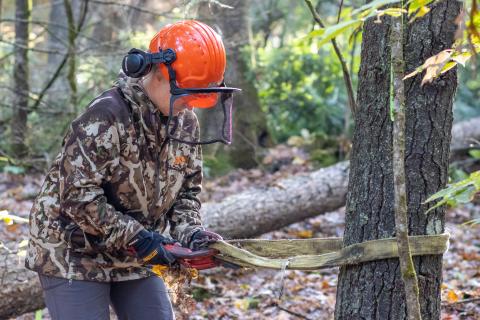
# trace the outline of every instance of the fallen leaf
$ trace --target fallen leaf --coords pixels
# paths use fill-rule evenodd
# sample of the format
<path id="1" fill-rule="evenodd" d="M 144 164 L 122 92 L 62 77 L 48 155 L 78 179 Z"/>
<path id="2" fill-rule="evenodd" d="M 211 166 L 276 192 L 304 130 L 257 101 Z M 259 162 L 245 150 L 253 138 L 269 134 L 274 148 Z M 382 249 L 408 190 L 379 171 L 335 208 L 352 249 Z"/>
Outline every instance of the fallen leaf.
<path id="1" fill-rule="evenodd" d="M 322 289 L 327 289 L 331 286 L 330 285 L 328 281 L 322 281 Z"/>
<path id="2" fill-rule="evenodd" d="M 454 290 L 449 290 L 447 294 L 447 300 L 449 303 L 453 303 L 458 301 L 459 299 L 459 297 Z"/>
<path id="3" fill-rule="evenodd" d="M 296 231 L 292 233 L 296 236 L 296 237 L 305 239 L 308 238 L 312 238 L 313 236 L 313 231 L 311 230 L 300 230 L 302 231 Z"/>
<path id="4" fill-rule="evenodd" d="M 6 227 L 5 227 L 8 232 L 12 232 L 13 233 L 17 231 L 18 231 L 19 225 L 20 224 L 13 223 L 13 220 L 9 225 L 8 222 Z"/>

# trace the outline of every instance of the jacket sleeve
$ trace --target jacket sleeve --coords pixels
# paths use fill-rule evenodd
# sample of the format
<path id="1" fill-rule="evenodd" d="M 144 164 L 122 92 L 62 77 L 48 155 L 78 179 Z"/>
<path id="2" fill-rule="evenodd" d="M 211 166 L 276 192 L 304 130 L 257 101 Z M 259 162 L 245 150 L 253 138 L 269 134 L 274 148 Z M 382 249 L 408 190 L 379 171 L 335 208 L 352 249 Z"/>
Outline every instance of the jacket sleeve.
<path id="1" fill-rule="evenodd" d="M 194 146 L 193 156 L 189 159 L 183 184 L 181 189 L 168 215 L 170 227 L 170 233 L 173 238 L 182 243 L 183 246 L 187 246 L 192 236 L 196 231 L 205 229 L 202 225 L 200 213 L 201 203 L 198 196 L 202 189 L 201 185 L 203 176 L 202 169 L 202 156 L 201 145 Z"/>
<path id="2" fill-rule="evenodd" d="M 72 122 L 70 129 L 63 143 L 60 165 L 60 196 L 61 210 L 69 217 L 85 232 L 103 238 L 108 248 L 119 249 L 125 248 L 129 240 L 142 230 L 143 226 L 133 218 L 118 211 L 108 203 L 102 185 L 108 180 L 111 173 L 119 164 L 121 152 L 119 134 L 119 125 L 112 113 L 105 108 L 90 107 L 85 113 Z"/>

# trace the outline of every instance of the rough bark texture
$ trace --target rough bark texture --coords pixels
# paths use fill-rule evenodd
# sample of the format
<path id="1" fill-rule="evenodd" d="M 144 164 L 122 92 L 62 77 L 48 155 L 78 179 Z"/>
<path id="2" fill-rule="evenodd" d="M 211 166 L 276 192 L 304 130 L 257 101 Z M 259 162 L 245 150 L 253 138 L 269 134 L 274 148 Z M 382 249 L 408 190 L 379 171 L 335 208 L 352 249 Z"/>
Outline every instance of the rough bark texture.
<path id="1" fill-rule="evenodd" d="M 216 29 L 222 35 L 227 53 L 227 70 L 225 76 L 227 85 L 242 88 L 242 93 L 236 96 L 234 104 L 234 120 L 233 128 L 234 132 L 232 145 L 217 151 L 226 153 L 230 163 L 237 167 L 250 168 L 257 165 L 257 148 L 265 145 L 268 141 L 265 114 L 261 112 L 256 89 L 251 81 L 246 78 L 247 67 L 244 50 L 249 43 L 249 33 L 248 16 L 249 0 L 224 0 L 223 4 L 233 7 L 234 9 L 221 8 L 214 4 L 205 3 L 200 5 L 199 12 L 199 19 Z M 203 129 L 209 126 L 202 126 Z M 211 147 L 205 150 L 210 151 Z"/>
<path id="2" fill-rule="evenodd" d="M 390 50 L 388 46 L 390 20 L 384 17 L 382 24 L 375 24 L 372 18 L 364 24 L 362 51 L 362 61 L 360 69 L 356 120 L 346 214 L 345 245 L 375 239 L 395 236 L 393 209 L 392 138 L 392 123 L 389 117 Z M 421 75 L 405 82 L 406 106 L 406 172 L 409 230 L 411 235 L 442 233 L 444 229 L 444 209 L 440 208 L 426 215 L 427 206 L 422 203 L 427 197 L 446 185 L 452 122 L 452 102 L 456 87 L 456 72 L 452 70 L 430 84 L 420 87 Z M 336 319 L 406 319 L 405 297 L 397 258 L 341 268 L 337 292 Z M 406 35 L 404 40 L 406 73 L 410 72 L 428 58 L 443 50 L 451 47 L 455 29 L 454 21 L 460 10 L 460 1 L 448 0 L 437 3 L 428 15 L 407 26 Z M 414 259 L 419 281 L 422 319 L 439 319 L 440 313 L 441 256 L 424 256 Z"/>
<path id="3" fill-rule="evenodd" d="M 349 162 L 345 161 L 330 167 L 304 175 L 283 180 L 266 189 L 253 189 L 227 198 L 219 203 L 207 203 L 202 206 L 202 213 L 206 226 L 228 238 L 245 238 L 254 237 L 315 215 L 339 208 L 345 204 L 349 171 Z M 0 297 L 9 297 L 0 300 L 0 319 L 21 314 L 25 312 L 30 312 L 42 307 L 43 303 L 36 274 L 23 268 L 23 263 L 18 263 L 17 255 L 0 248 Z M 452 145 L 459 143 L 457 139 L 465 139 L 480 138 L 480 134 L 475 130 L 471 130 L 472 135 L 467 133 L 452 137 Z M 454 126 L 453 132 L 462 132 L 463 122 Z M 15 243 L 5 244 L 9 248 L 15 248 Z M 476 118 L 477 126 L 480 126 L 480 118 Z"/>
<path id="4" fill-rule="evenodd" d="M 28 0 L 16 0 L 15 5 L 15 17 L 17 20 L 15 23 L 15 44 L 14 53 L 15 61 L 13 74 L 15 93 L 13 104 L 13 114 L 11 122 L 11 146 L 12 152 L 15 157 L 22 158 L 26 156 L 28 150 L 25 141 L 27 126 L 29 87 L 28 49 L 29 22 L 30 16 L 30 12 Z"/>

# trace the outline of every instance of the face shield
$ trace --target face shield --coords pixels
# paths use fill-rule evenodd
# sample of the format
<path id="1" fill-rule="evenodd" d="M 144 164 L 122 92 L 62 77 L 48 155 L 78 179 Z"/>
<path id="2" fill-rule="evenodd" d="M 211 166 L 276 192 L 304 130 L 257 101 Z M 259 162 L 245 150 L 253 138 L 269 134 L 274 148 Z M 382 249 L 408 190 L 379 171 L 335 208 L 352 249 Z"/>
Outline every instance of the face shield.
<path id="1" fill-rule="evenodd" d="M 227 87 L 222 83 L 219 87 L 197 88 L 179 88 L 176 83 L 175 78 L 175 73 L 171 65 L 166 65 L 169 71 L 171 92 L 170 104 L 167 128 L 167 137 L 180 142 L 190 144 L 209 144 L 219 142 L 227 144 L 231 144 L 232 140 L 232 127 L 233 97 L 234 93 L 242 90 L 237 88 Z M 189 134 L 184 130 L 180 129 L 184 126 L 179 124 L 181 112 L 186 108 L 191 109 L 195 113 L 199 123 L 199 128 L 188 132 L 194 132 L 194 134 Z"/>

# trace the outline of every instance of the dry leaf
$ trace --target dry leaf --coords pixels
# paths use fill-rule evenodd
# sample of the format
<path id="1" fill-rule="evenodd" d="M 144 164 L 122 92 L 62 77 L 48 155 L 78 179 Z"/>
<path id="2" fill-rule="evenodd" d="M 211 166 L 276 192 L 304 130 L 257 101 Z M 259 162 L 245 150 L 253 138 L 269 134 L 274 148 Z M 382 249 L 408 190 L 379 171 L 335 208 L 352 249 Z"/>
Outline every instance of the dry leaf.
<path id="1" fill-rule="evenodd" d="M 248 299 L 239 299 L 234 302 L 235 307 L 241 310 L 245 311 L 249 309 L 249 303 Z"/>
<path id="2" fill-rule="evenodd" d="M 13 233 L 17 231 L 19 227 L 19 224 L 13 223 L 9 224 L 7 224 L 5 228 L 6 228 L 7 231 Z"/>
<path id="3" fill-rule="evenodd" d="M 421 84 L 422 86 L 426 83 L 433 81 L 441 72 L 444 66 L 450 59 L 454 51 L 450 49 L 442 51 L 436 55 L 429 58 L 425 61 L 423 65 L 419 67 L 414 71 L 403 78 L 403 80 L 410 78 L 420 73 L 424 70 L 426 70 L 425 76 L 423 78 Z"/>
<path id="4" fill-rule="evenodd" d="M 312 238 L 313 234 L 313 231 L 311 230 L 304 230 L 300 231 L 297 231 L 293 232 L 294 235 L 299 238 L 304 238 L 304 239 L 308 238 Z"/>
<path id="5" fill-rule="evenodd" d="M 328 281 L 322 281 L 322 289 L 326 289 L 330 288 L 330 285 Z"/>
<path id="6" fill-rule="evenodd" d="M 432 82 L 436 77 L 440 74 L 443 67 L 448 61 L 453 52 L 452 50 L 445 50 L 434 56 L 427 59 L 424 64 L 424 68 L 426 68 L 426 73 L 422 80 L 421 85 Z"/>
<path id="7" fill-rule="evenodd" d="M 465 66 L 466 61 L 470 59 L 472 55 L 472 53 L 470 52 L 463 52 L 463 53 L 456 55 L 454 55 L 450 58 L 454 61 L 462 65 L 463 66 Z"/>
<path id="8" fill-rule="evenodd" d="M 459 296 L 456 294 L 454 290 L 449 290 L 447 294 L 447 300 L 449 303 L 453 303 L 458 301 L 459 300 Z"/>

